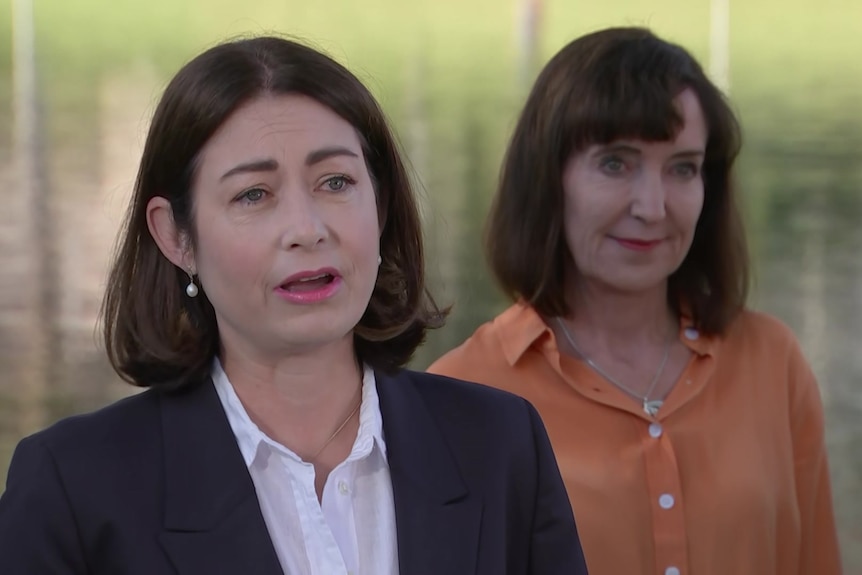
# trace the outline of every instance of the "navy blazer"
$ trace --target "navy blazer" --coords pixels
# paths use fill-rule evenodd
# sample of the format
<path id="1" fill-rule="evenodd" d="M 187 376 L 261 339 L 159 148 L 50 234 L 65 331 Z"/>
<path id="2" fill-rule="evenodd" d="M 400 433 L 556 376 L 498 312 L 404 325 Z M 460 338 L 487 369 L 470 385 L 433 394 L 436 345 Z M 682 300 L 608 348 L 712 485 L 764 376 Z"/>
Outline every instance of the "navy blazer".
<path id="1" fill-rule="evenodd" d="M 176 394 L 145 391 L 94 413 L 70 418 L 21 441 L 10 464 L 6 491 L 0 498 L 0 573 L 7 575 L 283 575 L 256 498 L 255 489 L 213 385 L 208 380 Z M 579 575 L 587 573 L 570 505 L 541 418 L 527 401 L 504 392 L 435 375 L 404 371 L 391 376 L 376 374 L 394 497 L 400 575 Z"/>

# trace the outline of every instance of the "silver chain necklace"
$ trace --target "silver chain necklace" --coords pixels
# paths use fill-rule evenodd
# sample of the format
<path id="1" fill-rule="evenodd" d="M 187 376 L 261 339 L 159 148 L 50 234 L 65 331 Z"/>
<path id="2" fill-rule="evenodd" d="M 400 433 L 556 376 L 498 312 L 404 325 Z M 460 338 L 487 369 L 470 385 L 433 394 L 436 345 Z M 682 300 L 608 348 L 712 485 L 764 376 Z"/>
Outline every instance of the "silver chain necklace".
<path id="1" fill-rule="evenodd" d="M 611 376 L 603 370 L 579 348 L 560 317 L 555 317 L 557 323 L 571 346 L 593 370 L 615 386 L 633 397 L 643 402 L 643 409 L 645 413 L 651 417 L 655 416 L 660 408 L 663 404 L 663 400 L 658 399 L 654 400 L 649 400 L 650 395 L 652 394 L 663 372 L 669 356 L 672 340 L 669 338 L 665 348 L 664 355 L 657 372 L 653 378 L 646 393 L 643 397 Z"/>

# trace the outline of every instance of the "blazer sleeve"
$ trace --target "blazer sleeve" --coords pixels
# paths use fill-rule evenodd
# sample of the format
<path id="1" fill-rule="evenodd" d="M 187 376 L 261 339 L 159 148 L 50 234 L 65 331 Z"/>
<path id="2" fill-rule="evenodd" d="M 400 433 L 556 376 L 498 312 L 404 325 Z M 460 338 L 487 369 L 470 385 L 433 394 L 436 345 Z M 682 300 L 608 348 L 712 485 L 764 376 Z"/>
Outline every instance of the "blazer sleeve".
<path id="1" fill-rule="evenodd" d="M 0 569 L 4 575 L 84 575 L 88 573 L 75 520 L 53 456 L 38 436 L 32 436 L 21 441 L 14 452 L 8 471 L 6 489 L 0 499 Z"/>
<path id="2" fill-rule="evenodd" d="M 588 573 L 571 506 L 545 427 L 538 413 L 530 403 L 526 402 L 528 406 L 536 452 L 537 487 L 531 536 L 530 563 L 530 575 L 584 575 Z"/>

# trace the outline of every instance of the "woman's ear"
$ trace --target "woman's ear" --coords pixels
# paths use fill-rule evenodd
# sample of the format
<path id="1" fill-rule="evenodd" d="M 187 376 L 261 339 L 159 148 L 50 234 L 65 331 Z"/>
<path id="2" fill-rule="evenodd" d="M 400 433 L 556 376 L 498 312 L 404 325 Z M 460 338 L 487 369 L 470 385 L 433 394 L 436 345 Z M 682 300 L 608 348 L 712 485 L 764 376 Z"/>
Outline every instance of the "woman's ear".
<path id="1" fill-rule="evenodd" d="M 193 252 L 190 245 L 188 234 L 178 229 L 174 220 L 172 209 L 168 200 L 161 196 L 155 196 L 148 202 L 146 210 L 146 218 L 149 231 L 163 255 L 176 266 L 188 273 L 194 273 L 195 265 Z"/>

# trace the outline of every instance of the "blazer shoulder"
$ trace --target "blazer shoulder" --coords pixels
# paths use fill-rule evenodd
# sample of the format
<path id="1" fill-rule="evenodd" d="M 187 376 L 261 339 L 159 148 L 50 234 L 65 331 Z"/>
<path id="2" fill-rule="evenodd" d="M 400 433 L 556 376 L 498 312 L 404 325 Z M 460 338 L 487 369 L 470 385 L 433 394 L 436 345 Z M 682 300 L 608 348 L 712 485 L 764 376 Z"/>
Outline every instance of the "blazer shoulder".
<path id="1" fill-rule="evenodd" d="M 518 395 L 480 383 L 434 373 L 405 370 L 403 376 L 412 381 L 422 395 L 454 400 L 473 402 L 499 408 L 505 406 L 522 408 L 525 404 L 529 405 L 528 401 Z"/>
<path id="2" fill-rule="evenodd" d="M 405 370 L 400 376 L 410 382 L 422 398 L 427 408 L 441 420 L 446 420 L 460 428 L 475 429 L 483 429 L 497 435 L 500 439 L 513 434 L 517 436 L 534 427 L 534 418 L 538 417 L 535 409 L 529 401 L 512 393 L 482 384 L 442 375 Z"/>
<path id="3" fill-rule="evenodd" d="M 56 422 L 44 429 L 30 435 L 26 440 L 40 443 L 59 459 L 71 460 L 88 456 L 109 457 L 122 450 L 127 450 L 139 442 L 151 444 L 154 432 L 159 425 L 159 409 L 160 397 L 157 391 L 147 390 L 119 400 L 92 412 L 67 417 Z"/>

